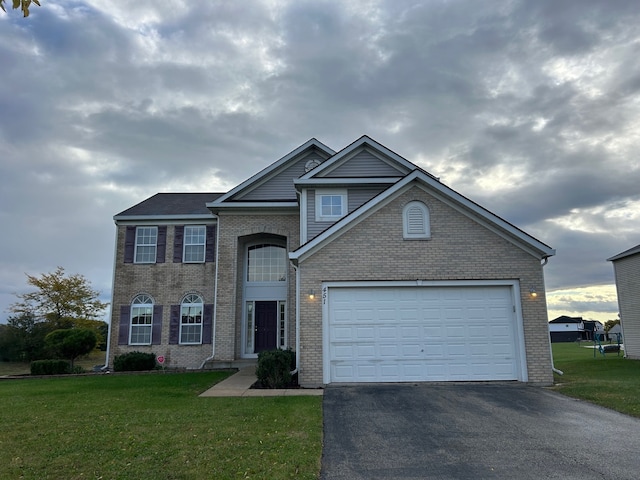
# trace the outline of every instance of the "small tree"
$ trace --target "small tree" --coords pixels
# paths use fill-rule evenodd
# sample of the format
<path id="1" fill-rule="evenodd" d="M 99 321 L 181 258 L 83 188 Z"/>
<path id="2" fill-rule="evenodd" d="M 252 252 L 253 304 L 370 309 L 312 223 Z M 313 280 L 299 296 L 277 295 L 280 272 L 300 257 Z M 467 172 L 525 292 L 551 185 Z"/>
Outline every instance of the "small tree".
<path id="1" fill-rule="evenodd" d="M 95 332 L 89 329 L 75 328 L 71 329 L 62 329 L 56 330 L 50 333 L 44 338 L 47 345 L 57 357 L 70 360 L 72 370 L 76 359 L 81 356 L 90 353 L 95 348 L 97 340 Z"/>

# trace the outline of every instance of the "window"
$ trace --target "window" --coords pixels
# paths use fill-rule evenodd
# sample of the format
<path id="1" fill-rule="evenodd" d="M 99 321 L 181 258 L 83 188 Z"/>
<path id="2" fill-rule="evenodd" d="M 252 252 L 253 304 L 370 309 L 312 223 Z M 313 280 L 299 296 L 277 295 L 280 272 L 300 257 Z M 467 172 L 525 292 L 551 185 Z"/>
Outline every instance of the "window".
<path id="1" fill-rule="evenodd" d="M 184 245 L 183 262 L 188 263 L 200 263 L 205 261 L 206 227 L 204 226 L 184 226 Z"/>
<path id="2" fill-rule="evenodd" d="M 193 294 L 188 294 L 183 300 L 181 305 L 180 320 L 180 344 L 202 344 L 203 307 L 203 302 L 200 296 Z"/>
<path id="3" fill-rule="evenodd" d="M 129 344 L 134 345 L 150 345 L 151 341 L 153 310 L 153 300 L 147 295 L 142 294 L 135 297 L 132 303 L 131 310 L 131 318 L 130 339 Z"/>
<path id="4" fill-rule="evenodd" d="M 156 227 L 136 227 L 135 252 L 135 263 L 156 263 L 158 229 Z"/>
<path id="5" fill-rule="evenodd" d="M 286 253 L 286 249 L 282 246 L 270 244 L 258 244 L 260 245 L 249 246 L 248 251 L 247 282 L 277 282 L 286 281 L 286 272 L 287 268 Z"/>
<path id="6" fill-rule="evenodd" d="M 412 201 L 403 208 L 403 237 L 406 239 L 430 239 L 430 226 L 429 211 L 427 207 L 424 203 L 417 201 Z"/>
<path id="7" fill-rule="evenodd" d="M 346 191 L 317 191 L 315 199 L 316 203 L 316 221 L 335 221 L 347 214 L 347 195 Z"/>

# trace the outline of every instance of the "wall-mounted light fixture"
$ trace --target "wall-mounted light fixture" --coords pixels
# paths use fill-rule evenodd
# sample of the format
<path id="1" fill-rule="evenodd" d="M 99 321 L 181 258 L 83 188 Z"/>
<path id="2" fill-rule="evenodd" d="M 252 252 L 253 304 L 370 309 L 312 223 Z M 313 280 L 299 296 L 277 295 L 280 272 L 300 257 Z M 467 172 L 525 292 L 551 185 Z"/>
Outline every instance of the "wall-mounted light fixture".
<path id="1" fill-rule="evenodd" d="M 313 300 L 315 297 L 315 293 L 313 289 L 310 289 L 308 294 L 309 298 L 309 299 Z"/>
<path id="2" fill-rule="evenodd" d="M 532 298 L 536 298 L 538 295 L 538 294 L 535 288 L 531 288 L 530 291 L 530 295 Z"/>

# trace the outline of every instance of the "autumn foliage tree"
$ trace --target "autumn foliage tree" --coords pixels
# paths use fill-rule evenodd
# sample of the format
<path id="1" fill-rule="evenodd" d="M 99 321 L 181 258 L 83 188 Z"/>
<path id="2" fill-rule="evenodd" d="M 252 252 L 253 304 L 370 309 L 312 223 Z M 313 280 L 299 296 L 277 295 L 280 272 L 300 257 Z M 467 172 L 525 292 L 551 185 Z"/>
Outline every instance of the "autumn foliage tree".
<path id="1" fill-rule="evenodd" d="M 39 0 L 12 0 L 13 9 L 17 9 L 20 8 L 22 12 L 24 17 L 28 17 L 30 12 L 29 11 L 32 2 L 37 5 L 40 6 Z M 6 12 L 5 3 L 6 0 L 0 0 L 0 8 Z"/>
<path id="2" fill-rule="evenodd" d="M 99 300 L 99 292 L 93 289 L 87 279 L 79 274 L 67 275 L 62 267 L 58 267 L 54 272 L 37 276 L 27 275 L 27 282 L 36 289 L 31 292 L 17 295 L 19 301 L 10 306 L 10 310 L 14 315 L 10 317 L 7 327 L 0 331 L 0 347 L 12 345 L 12 349 L 2 348 L 2 360 L 13 360 L 28 361 L 40 359 L 47 354 L 46 335 L 55 330 L 66 329 L 82 329 L 91 330 L 101 348 L 105 345 L 108 327 L 105 321 L 99 320 L 108 304 Z"/>
<path id="3" fill-rule="evenodd" d="M 16 295 L 21 300 L 11 305 L 10 310 L 17 315 L 32 314 L 37 318 L 44 319 L 58 328 L 72 328 L 78 321 L 87 320 L 97 320 L 103 313 L 108 304 L 99 301 L 99 292 L 92 289 L 90 284 L 84 276 L 79 274 L 66 275 L 63 267 L 58 267 L 54 272 L 39 276 L 26 275 L 28 283 L 37 289 L 32 292 Z"/>

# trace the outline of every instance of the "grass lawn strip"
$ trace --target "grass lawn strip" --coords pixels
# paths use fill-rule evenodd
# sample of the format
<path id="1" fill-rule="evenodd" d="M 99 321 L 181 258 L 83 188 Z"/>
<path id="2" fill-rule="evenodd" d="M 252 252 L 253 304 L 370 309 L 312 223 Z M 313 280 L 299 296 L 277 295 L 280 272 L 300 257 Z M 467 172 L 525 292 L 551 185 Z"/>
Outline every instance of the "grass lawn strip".
<path id="1" fill-rule="evenodd" d="M 49 479 L 132 479 L 317 478 L 320 466 L 322 427 L 321 397 L 199 398 L 198 394 L 228 376 L 229 372 L 200 372 L 194 373 L 138 375 L 112 375 L 0 382 L 0 417 L 3 433 L 0 438 L 0 478 Z"/>
<path id="2" fill-rule="evenodd" d="M 584 400 L 630 415 L 640 418 L 640 361 L 636 360 L 624 359 L 622 351 L 618 357 L 615 353 L 608 353 L 604 356 L 596 351 L 595 356 L 593 348 L 584 348 L 594 345 L 588 342 L 579 343 L 552 343 L 555 367 L 563 371 L 563 376 L 553 374 L 556 384 L 553 389 L 565 395 Z"/>

